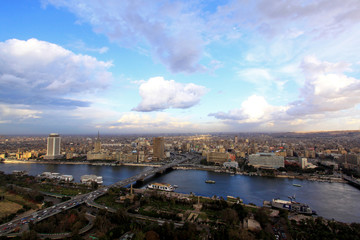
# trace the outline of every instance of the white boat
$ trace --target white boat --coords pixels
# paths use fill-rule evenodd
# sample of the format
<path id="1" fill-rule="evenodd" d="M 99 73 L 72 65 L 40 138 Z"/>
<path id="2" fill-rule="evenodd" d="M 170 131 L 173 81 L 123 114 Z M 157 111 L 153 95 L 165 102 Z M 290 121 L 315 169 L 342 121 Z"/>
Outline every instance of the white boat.
<path id="1" fill-rule="evenodd" d="M 307 204 L 301 203 L 295 201 L 295 196 L 291 197 L 289 197 L 290 199 L 290 201 L 283 200 L 277 199 L 272 199 L 272 202 L 271 200 L 270 204 L 273 208 L 289 210 L 290 211 L 308 215 L 314 215 L 317 213 L 311 209 Z"/>
<path id="2" fill-rule="evenodd" d="M 172 185 L 163 183 L 152 183 L 148 185 L 147 188 L 156 190 L 169 191 L 169 192 L 174 191 L 174 187 Z"/>

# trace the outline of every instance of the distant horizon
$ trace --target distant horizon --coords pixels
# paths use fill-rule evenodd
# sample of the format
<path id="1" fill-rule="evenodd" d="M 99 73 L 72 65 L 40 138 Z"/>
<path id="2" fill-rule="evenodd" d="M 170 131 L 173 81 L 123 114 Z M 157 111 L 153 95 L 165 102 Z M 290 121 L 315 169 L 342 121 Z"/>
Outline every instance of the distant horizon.
<path id="1" fill-rule="evenodd" d="M 0 16 L 0 133 L 20 135 L 53 132 L 69 134 L 89 134 L 94 129 L 102 129 L 103 134 L 162 134 L 178 132 L 304 132 L 360 129 L 360 21 L 356 13 L 360 12 L 360 1 L 348 0 L 327 2 L 322 0 L 302 1 L 287 0 L 270 2 L 265 0 L 243 1 L 199 1 L 169 0 L 157 1 L 107 0 L 105 4 L 99 1 L 33 0 L 2 1 Z"/>
<path id="2" fill-rule="evenodd" d="M 101 137 L 102 136 L 175 136 L 198 135 L 230 135 L 245 134 L 243 135 L 250 134 L 260 135 L 263 134 L 305 134 L 328 133 L 342 133 L 359 132 L 360 134 L 360 130 L 331 130 L 327 131 L 325 130 L 323 131 L 318 131 L 296 132 L 287 131 L 281 132 L 219 132 L 197 133 L 161 133 L 128 133 L 130 134 L 124 133 L 103 133 L 103 135 L 100 131 L 100 139 Z M 20 136 L 18 137 L 25 136 L 23 137 L 30 136 L 42 136 L 47 137 L 50 133 L 46 134 L 0 134 L 0 137 L 11 136 Z M 56 132 L 58 134 L 61 136 L 97 136 L 97 132 L 93 134 L 87 133 L 89 134 L 64 134 Z"/>

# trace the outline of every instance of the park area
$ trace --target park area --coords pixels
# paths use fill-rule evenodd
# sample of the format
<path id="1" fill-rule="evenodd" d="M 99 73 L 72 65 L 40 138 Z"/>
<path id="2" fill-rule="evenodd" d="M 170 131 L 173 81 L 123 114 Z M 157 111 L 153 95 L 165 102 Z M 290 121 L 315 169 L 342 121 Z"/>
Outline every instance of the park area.
<path id="1" fill-rule="evenodd" d="M 6 221 L 9 217 L 12 218 L 17 214 L 20 214 L 31 209 L 38 209 L 40 206 L 34 202 L 30 201 L 15 193 L 10 192 L 5 190 L 4 188 L 0 188 L 0 220 L 2 221 Z"/>

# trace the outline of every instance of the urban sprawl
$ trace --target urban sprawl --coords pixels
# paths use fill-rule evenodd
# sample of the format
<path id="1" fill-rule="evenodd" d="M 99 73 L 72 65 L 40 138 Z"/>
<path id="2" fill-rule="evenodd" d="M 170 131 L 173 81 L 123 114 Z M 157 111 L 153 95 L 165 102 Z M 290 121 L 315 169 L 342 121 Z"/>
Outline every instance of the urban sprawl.
<path id="1" fill-rule="evenodd" d="M 169 159 L 171 152 L 183 153 L 188 152 L 195 152 L 203 156 L 202 165 L 215 166 L 242 170 L 247 169 L 251 166 L 260 169 L 281 169 L 287 166 L 297 166 L 303 169 L 313 169 L 320 166 L 329 167 L 334 170 L 342 169 L 357 174 L 360 168 L 360 155 L 359 140 L 360 132 L 354 131 L 341 131 L 341 132 L 254 134 L 218 134 L 171 136 L 153 137 L 97 135 L 98 136 L 70 136 L 55 134 L 51 134 L 47 137 L 43 136 L 35 137 L 4 136 L 0 137 L 0 159 L 4 161 L 18 160 L 25 161 L 63 161 L 70 162 L 83 161 L 121 164 L 130 163 L 136 164 L 157 163 Z"/>

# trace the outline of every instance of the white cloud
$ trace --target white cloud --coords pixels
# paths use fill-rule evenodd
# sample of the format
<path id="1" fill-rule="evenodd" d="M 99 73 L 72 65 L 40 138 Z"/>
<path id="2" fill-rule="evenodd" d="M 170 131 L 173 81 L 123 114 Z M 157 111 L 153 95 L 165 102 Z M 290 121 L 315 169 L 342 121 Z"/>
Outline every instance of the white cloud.
<path id="1" fill-rule="evenodd" d="M 124 0 L 120 2 L 116 0 L 109 0 L 105 2 L 82 0 L 73 1 L 51 0 L 43 1 L 45 6 L 49 3 L 59 7 L 65 7 L 79 17 L 80 21 L 88 22 L 92 25 L 95 32 L 105 34 L 110 40 L 127 47 L 145 46 L 149 46 L 153 56 L 164 64 L 173 72 L 192 72 L 205 69 L 199 63 L 203 50 L 204 43 L 198 25 L 202 24 L 202 20 L 190 10 L 194 10 L 189 5 L 182 2 L 152 1 L 140 1 Z"/>
<path id="2" fill-rule="evenodd" d="M 240 71 L 238 73 L 240 80 L 245 81 L 246 81 L 255 85 L 256 87 L 256 91 L 261 93 L 263 94 L 268 91 L 273 91 L 275 87 L 278 90 L 283 90 L 283 87 L 287 80 L 278 79 L 272 75 L 277 75 L 282 74 L 281 70 L 279 70 L 277 74 L 274 74 L 271 69 L 263 68 L 248 68 Z"/>
<path id="3" fill-rule="evenodd" d="M 51 4 L 57 7 L 64 7 L 77 16 L 80 22 L 85 22 L 90 24 L 95 32 L 106 35 L 111 41 L 116 42 L 123 46 L 147 52 L 149 48 L 153 57 L 165 65 L 173 72 L 193 72 L 208 69 L 200 64 L 207 48 L 211 44 L 218 41 L 237 44 L 244 40 L 246 44 L 250 44 L 256 39 L 261 39 L 265 42 L 264 35 L 274 39 L 278 38 L 278 43 L 271 47 L 275 52 L 270 54 L 284 55 L 290 59 L 294 56 L 286 56 L 288 48 L 293 48 L 291 41 L 304 37 L 313 42 L 320 39 L 331 39 L 340 35 L 344 32 L 357 31 L 352 27 L 359 24 L 360 1 L 356 0 L 331 0 L 297 1 L 291 0 L 277 1 L 270 4 L 268 0 L 240 1 L 230 1 L 216 5 L 214 1 L 172 1 L 168 0 L 158 1 L 107 0 L 105 3 L 93 0 L 76 0 L 72 1 L 60 0 L 43 0 L 43 5 Z M 248 60 L 258 59 L 254 55 L 248 54 Z M 310 43 L 301 39 L 301 44 L 308 46 Z M 300 42 L 297 42 L 295 49 L 299 46 Z M 284 47 L 284 43 L 290 45 Z"/>
<path id="4" fill-rule="evenodd" d="M 0 103 L 0 123 L 10 123 L 14 121 L 16 121 L 28 119 L 32 119 L 41 118 L 41 111 L 35 110 L 30 109 L 29 106 L 16 104 L 9 105 Z"/>
<path id="5" fill-rule="evenodd" d="M 95 91 L 99 89 L 105 89 L 112 79 L 112 75 L 107 69 L 112 66 L 112 62 L 107 62 L 99 61 L 95 58 L 87 55 L 76 54 L 55 44 L 35 39 L 30 39 L 26 41 L 15 39 L 11 39 L 4 42 L 0 42 L 0 82 L 1 86 L 0 90 L 1 102 L 17 104 L 40 105 L 59 106 L 63 107 L 86 106 L 90 103 L 71 99 L 72 94 Z"/>
<path id="6" fill-rule="evenodd" d="M 241 109 L 235 109 L 231 110 L 227 113 L 222 112 L 214 113 L 209 114 L 209 116 L 213 116 L 216 118 L 224 120 L 232 120 L 238 123 L 262 123 L 272 121 L 274 120 L 274 116 L 276 113 L 278 119 L 280 114 L 284 113 L 287 107 L 281 106 L 274 106 L 269 104 L 263 96 L 252 95 L 245 100 L 241 105 Z"/>
<path id="7" fill-rule="evenodd" d="M 270 5 L 268 0 L 256 0 L 252 1 L 229 1 L 229 3 L 218 7 L 216 12 L 210 18 L 210 24 L 213 28 L 218 29 L 224 28 L 229 25 L 251 29 L 255 29 L 271 36 L 281 33 L 288 33 L 289 38 L 297 37 L 304 33 L 308 33 L 316 35 L 322 35 L 326 32 L 332 34 L 338 33 L 347 27 L 353 25 L 358 24 L 360 18 L 358 13 L 360 10 L 360 3 L 356 0 L 336 0 L 328 1 L 324 0 L 302 1 L 287 0 L 281 1 L 273 1 Z"/>
<path id="8" fill-rule="evenodd" d="M 94 52 L 101 54 L 108 52 L 109 48 L 105 46 L 97 48 L 95 47 L 88 47 L 85 43 L 85 42 L 81 40 L 76 40 L 78 41 L 75 41 L 70 44 L 69 43 L 69 47 L 75 48 L 81 51 Z"/>
<path id="9" fill-rule="evenodd" d="M 329 37 L 337 35 L 353 25 L 358 24 L 360 19 L 359 15 L 356 16 L 352 13 L 360 11 L 360 2 L 356 0 L 334 0 L 330 1 L 322 0 L 303 2 L 305 1 L 296 1 L 290 0 L 273 2 L 272 4 L 268 4 L 268 0 L 258 1 L 257 8 L 260 14 L 259 23 L 263 31 L 267 33 L 272 34 L 285 31 L 284 29 L 288 31 L 290 37 L 293 36 L 295 30 L 295 36 L 304 32 L 319 37 Z"/>
<path id="10" fill-rule="evenodd" d="M 352 108 L 360 103 L 360 80 L 346 75 L 346 72 L 351 71 L 349 64 L 340 62 L 339 63 L 322 62 L 311 56 L 305 58 L 302 63 L 301 66 L 306 79 L 304 85 L 301 90 L 300 100 L 290 104 L 291 106 L 287 113 L 293 115 L 314 114 L 326 112 L 334 112 Z"/>
<path id="11" fill-rule="evenodd" d="M 128 132 L 154 133 L 155 132 L 188 132 L 199 131 L 199 126 L 185 119 L 181 119 L 172 117 L 165 113 L 158 113 L 154 115 L 142 113 L 134 113 L 124 113 L 117 121 L 103 126 L 115 130 L 122 130 Z"/>
<path id="12" fill-rule="evenodd" d="M 144 112 L 163 110 L 169 108 L 189 108 L 195 105 L 199 102 L 201 97 L 205 94 L 206 88 L 202 86 L 196 85 L 192 83 L 185 84 L 176 82 L 173 80 L 166 80 L 162 77 L 154 77 L 143 83 L 142 82 L 139 88 L 139 93 L 142 98 L 141 103 L 137 107 L 132 110 Z"/>
<path id="13" fill-rule="evenodd" d="M 225 123 L 243 130 L 264 130 L 285 131 L 304 130 L 349 129 L 349 126 L 354 126 L 359 122 L 354 120 L 359 114 L 355 107 L 360 103 L 360 80 L 350 76 L 349 73 L 353 73 L 350 64 L 342 62 L 334 63 L 319 60 L 313 56 L 305 57 L 300 67 L 301 67 L 305 80 L 303 86 L 300 90 L 300 99 L 294 102 L 281 106 L 276 106 L 269 104 L 263 96 L 252 95 L 242 103 L 240 108 L 230 110 L 228 113 L 222 112 L 213 113 L 209 115 L 219 119 Z M 267 74 L 262 72 L 263 78 L 267 78 Z"/>
<path id="14" fill-rule="evenodd" d="M 258 91 L 264 92 L 265 91 L 272 87 L 273 83 L 275 83 L 275 79 L 270 74 L 268 69 L 262 68 L 247 68 L 249 69 L 244 69 L 238 72 L 239 77 L 241 81 L 246 81 L 255 85 Z"/>
<path id="15" fill-rule="evenodd" d="M 254 96 L 250 96 L 247 100 L 242 103 L 242 110 L 244 115 L 251 121 L 258 121 L 262 118 L 263 118 L 266 113 L 270 111 L 272 107 L 268 104 L 264 97 L 260 96 L 252 95 Z"/>
<path id="16" fill-rule="evenodd" d="M 87 107 L 80 107 L 71 111 L 72 112 L 64 112 L 64 115 L 67 114 L 77 119 L 85 120 L 90 124 L 100 124 L 106 121 L 114 120 L 120 117 L 121 116 L 121 112 L 111 109 L 110 105 L 112 104 L 108 103 L 99 104 L 99 102 L 97 102 L 97 104 Z"/>

